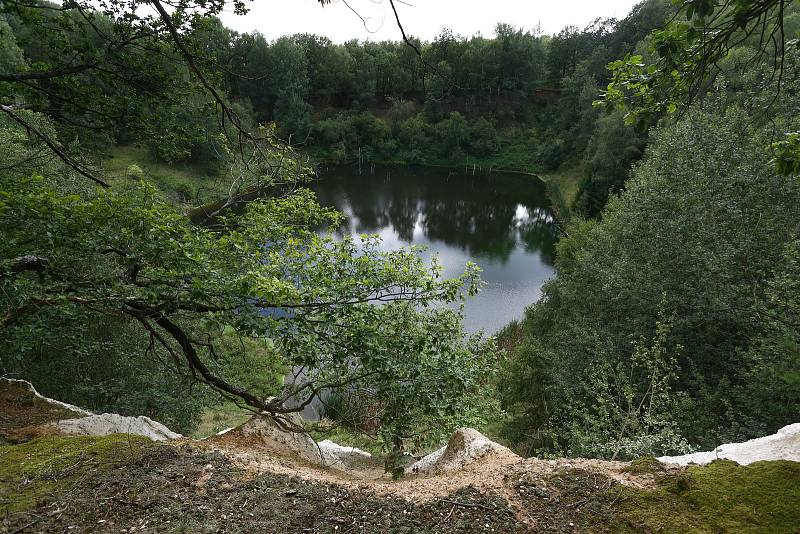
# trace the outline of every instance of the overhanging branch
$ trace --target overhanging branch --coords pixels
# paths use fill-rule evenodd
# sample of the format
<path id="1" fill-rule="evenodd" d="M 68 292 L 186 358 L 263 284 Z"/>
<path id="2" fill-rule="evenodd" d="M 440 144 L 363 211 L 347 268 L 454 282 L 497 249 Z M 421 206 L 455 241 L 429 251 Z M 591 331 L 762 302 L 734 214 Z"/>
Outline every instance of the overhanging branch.
<path id="1" fill-rule="evenodd" d="M 65 150 L 46 134 L 27 121 L 16 112 L 14 107 L 0 103 L 0 111 L 4 112 L 13 120 L 25 128 L 31 134 L 39 139 L 68 166 L 83 176 L 106 188 L 110 187 L 109 184 L 97 177 L 83 165 L 67 154 Z"/>

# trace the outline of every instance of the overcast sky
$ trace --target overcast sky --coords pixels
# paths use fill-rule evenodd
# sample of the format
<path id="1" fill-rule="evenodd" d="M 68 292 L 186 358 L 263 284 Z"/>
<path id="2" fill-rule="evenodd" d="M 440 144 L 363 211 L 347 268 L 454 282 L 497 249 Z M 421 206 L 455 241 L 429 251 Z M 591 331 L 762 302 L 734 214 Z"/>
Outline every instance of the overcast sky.
<path id="1" fill-rule="evenodd" d="M 567 25 L 584 26 L 597 17 L 610 17 L 623 18 L 638 1 L 632 0 L 395 0 L 406 33 L 428 40 L 433 39 L 442 28 L 449 28 L 458 34 L 469 36 L 478 33 L 490 38 L 496 23 L 505 22 L 530 30 L 540 25 L 545 34 L 554 34 Z M 323 9 L 317 0 L 256 0 L 248 4 L 252 10 L 242 18 L 226 12 L 222 18 L 226 25 L 240 32 L 259 31 L 271 40 L 280 36 L 298 33 L 312 33 L 326 36 L 339 43 L 352 39 L 367 40 L 400 40 L 401 36 L 388 0 L 335 0 Z"/>

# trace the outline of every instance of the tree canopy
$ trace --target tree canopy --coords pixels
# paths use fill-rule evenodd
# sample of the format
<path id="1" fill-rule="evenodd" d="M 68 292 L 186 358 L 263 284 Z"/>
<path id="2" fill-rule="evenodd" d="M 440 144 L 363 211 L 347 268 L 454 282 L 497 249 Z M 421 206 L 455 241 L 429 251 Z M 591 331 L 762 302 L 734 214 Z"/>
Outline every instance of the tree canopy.
<path id="1" fill-rule="evenodd" d="M 0 270 L 2 274 L 2 369 L 12 373 L 44 372 L 41 362 L 51 350 L 58 366 L 81 368 L 74 376 L 87 380 L 129 380 L 124 374 L 138 371 L 147 391 L 179 384 L 182 392 L 196 384 L 273 419 L 286 429 L 303 430 L 289 414 L 337 390 L 370 394 L 381 413 L 386 442 L 396 448 L 417 434 L 420 420 L 463 419 L 471 390 L 487 380 L 493 357 L 492 345 L 463 333 L 460 312 L 443 306 L 475 293 L 480 287 L 477 267 L 468 264 L 462 277 L 443 279 L 437 261 L 425 262 L 416 248 L 384 252 L 376 236 L 336 240 L 324 230 L 341 224 L 342 215 L 318 205 L 312 193 L 301 186 L 311 173 L 300 155 L 276 136 L 273 126 L 258 126 L 245 103 L 233 101 L 223 80 L 256 81 L 245 73 L 233 75 L 226 66 L 234 35 L 213 18 L 227 3 L 199 1 L 167 6 L 156 0 L 137 2 L 2 3 L 0 34 L 4 44 L 0 75 L 1 135 L 10 163 L 0 171 Z M 223 179 L 196 198 L 188 214 L 167 200 L 135 170 L 127 182 L 113 182 L 104 173 L 97 154 L 114 142 L 146 143 L 163 161 L 210 158 Z M 283 78 L 272 80 L 288 118 L 306 103 L 291 98 L 310 82 L 295 67 L 308 61 L 288 39 L 270 54 Z M 99 406 L 122 393 L 112 386 L 88 396 Z M 237 13 L 245 10 L 243 2 L 232 2 Z"/>

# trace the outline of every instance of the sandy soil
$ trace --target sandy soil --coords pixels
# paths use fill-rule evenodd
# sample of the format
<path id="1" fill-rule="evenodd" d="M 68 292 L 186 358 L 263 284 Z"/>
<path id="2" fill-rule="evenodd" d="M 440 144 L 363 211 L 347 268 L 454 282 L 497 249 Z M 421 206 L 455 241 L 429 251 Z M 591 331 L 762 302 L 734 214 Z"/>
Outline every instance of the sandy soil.
<path id="1" fill-rule="evenodd" d="M 297 477 L 307 482 L 334 485 L 356 494 L 378 498 L 397 498 L 419 505 L 437 502 L 459 492 L 476 490 L 479 494 L 499 496 L 513 513 L 517 523 L 531 528 L 535 525 L 540 525 L 543 519 L 532 512 L 532 498 L 537 506 L 551 497 L 558 500 L 560 491 L 552 487 L 551 480 L 561 474 L 579 475 L 589 491 L 603 491 L 616 484 L 642 488 L 656 485 L 652 473 L 633 473 L 628 471 L 629 463 L 581 459 L 564 459 L 554 460 L 524 459 L 506 449 L 494 450 L 458 471 L 434 474 L 408 474 L 398 481 L 393 481 L 378 462 L 345 472 L 327 469 L 289 456 L 281 456 L 262 448 L 256 440 L 233 431 L 201 442 L 181 442 L 179 446 L 224 456 L 250 476 L 254 477 L 269 474 Z M 681 471 L 677 466 L 670 471 Z"/>

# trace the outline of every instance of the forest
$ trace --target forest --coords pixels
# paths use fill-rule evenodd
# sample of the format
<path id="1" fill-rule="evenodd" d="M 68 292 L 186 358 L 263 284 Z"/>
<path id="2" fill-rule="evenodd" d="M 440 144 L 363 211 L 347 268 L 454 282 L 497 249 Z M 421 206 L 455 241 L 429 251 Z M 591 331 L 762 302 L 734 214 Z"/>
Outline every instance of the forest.
<path id="1" fill-rule="evenodd" d="M 218 19 L 225 5 L 244 15 L 248 2 L 84 1 L 3 0 L 0 14 L 0 375 L 31 380 L 43 393 L 94 410 L 150 416 L 187 435 L 221 413 L 261 413 L 290 431 L 342 435 L 388 452 L 391 459 L 438 443 L 457 426 L 473 425 L 525 455 L 623 459 L 690 452 L 771 433 L 798 420 L 800 389 L 800 13 L 795 2 L 780 0 L 643 0 L 624 19 L 598 19 L 586 28 L 568 27 L 552 36 L 499 22 L 493 36 L 462 36 L 444 28 L 434 40 L 350 41 L 341 44 L 310 34 L 279 37 L 234 32 Z M 310 188 L 321 167 L 387 164 L 518 172 L 531 180 L 544 179 L 559 229 L 552 276 L 522 317 L 494 336 L 465 332 L 460 304 L 482 290 L 481 269 L 471 261 L 453 278 L 417 247 L 384 248 L 375 234 L 359 239 L 319 231 L 344 225 L 346 215 L 320 203 Z M 325 392 L 326 418 L 305 423 L 294 416 Z"/>

